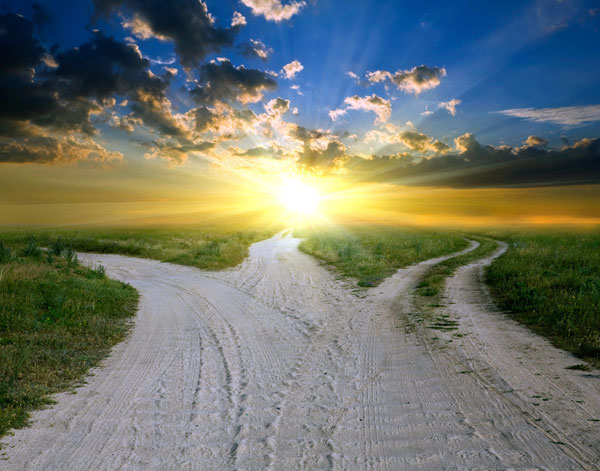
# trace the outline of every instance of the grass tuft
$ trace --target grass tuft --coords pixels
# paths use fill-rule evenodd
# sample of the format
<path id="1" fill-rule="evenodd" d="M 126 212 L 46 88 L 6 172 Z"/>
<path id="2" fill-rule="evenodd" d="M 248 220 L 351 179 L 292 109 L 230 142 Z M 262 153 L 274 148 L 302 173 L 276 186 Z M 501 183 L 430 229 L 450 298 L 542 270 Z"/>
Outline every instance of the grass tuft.
<path id="1" fill-rule="evenodd" d="M 466 247 L 468 243 L 458 234 L 444 231 L 412 228 L 379 226 L 355 227 L 345 229 L 314 230 L 296 233 L 296 236 L 305 238 L 300 245 L 300 250 L 318 258 L 333 266 L 343 275 L 357 279 L 358 286 L 363 287 L 376 286 L 399 269 L 421 261 L 458 251 Z"/>

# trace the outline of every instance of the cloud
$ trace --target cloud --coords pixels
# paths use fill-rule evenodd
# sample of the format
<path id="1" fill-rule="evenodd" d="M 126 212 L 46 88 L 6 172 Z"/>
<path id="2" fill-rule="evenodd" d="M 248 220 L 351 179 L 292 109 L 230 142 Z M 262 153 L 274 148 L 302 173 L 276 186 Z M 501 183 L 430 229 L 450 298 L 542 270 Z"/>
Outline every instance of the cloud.
<path id="1" fill-rule="evenodd" d="M 215 143 L 207 141 L 194 142 L 190 142 L 182 144 L 174 141 L 164 141 L 160 140 L 152 143 L 148 146 L 149 150 L 143 155 L 147 159 L 154 159 L 161 158 L 167 160 L 173 164 L 180 164 L 186 161 L 190 154 L 204 154 L 214 149 Z"/>
<path id="2" fill-rule="evenodd" d="M 332 121 L 336 121 L 339 117 L 344 116 L 346 113 L 346 109 L 344 108 L 337 108 L 339 109 L 335 109 L 328 112 L 329 116 Z"/>
<path id="3" fill-rule="evenodd" d="M 232 140 L 237 140 L 247 136 L 250 133 L 255 133 L 255 128 L 259 121 L 258 116 L 251 110 L 246 108 L 242 109 L 236 109 L 224 103 L 217 102 L 214 106 L 210 107 L 203 106 L 190 110 L 186 114 L 191 120 L 193 126 L 196 132 L 201 133 L 211 133 L 210 139 L 219 141 Z"/>
<path id="4" fill-rule="evenodd" d="M 404 131 L 398 135 L 398 141 L 400 142 L 410 149 L 420 152 L 430 152 L 441 153 L 449 151 L 451 147 L 439 140 L 434 140 L 425 134 L 415 131 Z"/>
<path id="5" fill-rule="evenodd" d="M 281 73 L 283 77 L 289 80 L 295 77 L 295 75 L 304 69 L 303 65 L 297 60 L 295 60 L 282 67 Z"/>
<path id="6" fill-rule="evenodd" d="M 265 45 L 262 41 L 253 39 L 249 39 L 249 43 L 244 44 L 241 48 L 241 52 L 244 56 L 249 57 L 255 57 L 259 58 L 264 61 L 268 59 L 273 50 Z"/>
<path id="7" fill-rule="evenodd" d="M 447 102 L 442 102 L 438 103 L 438 108 L 443 108 L 447 110 L 450 115 L 455 116 L 456 114 L 456 109 L 457 105 L 461 104 L 463 102 L 459 99 L 453 99 Z"/>
<path id="8" fill-rule="evenodd" d="M 388 156 L 373 156 L 368 160 L 356 157 L 347 162 L 346 169 L 351 177 L 372 181 L 394 183 L 403 185 L 440 186 L 459 188 L 492 187 L 520 187 L 568 185 L 591 183 L 597 183 L 600 172 L 600 139 L 583 139 L 570 146 L 566 146 L 558 150 L 547 150 L 539 146 L 525 146 L 514 148 L 507 146 L 492 146 L 480 144 L 470 132 L 454 139 L 460 153 L 448 153 L 431 158 L 416 159 L 412 157 L 392 158 Z M 536 138 L 529 142 L 539 142 Z"/>
<path id="9" fill-rule="evenodd" d="M 263 106 L 268 115 L 273 116 L 281 116 L 289 110 L 290 106 L 290 101 L 281 98 L 277 98 L 271 100 Z"/>
<path id="10" fill-rule="evenodd" d="M 0 100 L 2 104 L 2 113 L 0 119 L 0 133 L 4 131 L 11 133 L 17 131 L 26 132 L 27 126 L 37 126 L 82 132 L 90 135 L 95 133 L 95 129 L 90 120 L 90 115 L 101 112 L 101 107 L 86 96 L 71 94 L 67 84 L 59 81 L 55 70 L 50 70 L 42 63 L 48 53 L 33 36 L 34 24 L 21 16 L 10 14 L 0 15 L 0 47 L 3 52 L 3 59 L 0 65 Z M 36 73 L 36 69 L 40 69 L 40 73 Z"/>
<path id="11" fill-rule="evenodd" d="M 292 1 L 287 4 L 282 4 L 281 0 L 240 0 L 243 4 L 251 9 L 252 13 L 256 16 L 262 15 L 267 20 L 278 22 L 289 19 L 300 11 L 300 10 L 307 5 L 305 1 Z"/>
<path id="12" fill-rule="evenodd" d="M 49 76 L 57 80 L 62 84 L 61 91 L 61 96 L 106 98 L 111 97 L 115 94 L 133 96 L 139 91 L 155 95 L 162 96 L 168 84 L 162 79 L 150 73 L 148 69 L 150 62 L 141 56 L 140 52 L 134 45 L 122 43 L 97 31 L 88 42 L 57 55 L 56 59 L 59 65 Z"/>
<path id="13" fill-rule="evenodd" d="M 243 66 L 234 67 L 229 60 L 222 60 L 203 64 L 200 69 L 200 84 L 190 92 L 198 104 L 207 105 L 213 104 L 217 101 L 228 102 L 253 103 L 259 101 L 262 97 L 264 92 L 276 89 L 277 85 L 276 81 L 267 73 L 257 69 L 247 69 Z"/>
<path id="14" fill-rule="evenodd" d="M 78 104 L 83 108 L 89 98 L 105 99 L 118 95 L 128 97 L 132 111 L 132 115 L 142 120 L 144 124 L 164 134 L 172 136 L 181 136 L 185 134 L 185 128 L 173 115 L 170 102 L 164 94 L 169 82 L 149 72 L 149 61 L 141 56 L 137 48 L 132 45 L 119 42 L 98 32 L 94 33 L 90 41 L 78 47 L 57 55 L 58 66 L 49 76 L 60 84 L 61 96 L 70 100 L 78 100 Z M 62 112 L 51 117 L 55 125 L 62 119 Z M 72 115 L 73 105 L 68 107 Z"/>
<path id="15" fill-rule="evenodd" d="M 388 81 L 395 85 L 398 89 L 406 93 L 418 95 L 424 91 L 437 87 L 440 83 L 442 78 L 446 76 L 446 72 L 445 68 L 433 67 L 429 67 L 425 65 L 420 65 L 408 70 L 399 70 L 394 73 L 382 70 L 373 71 L 366 74 L 366 78 L 369 83 L 376 83 Z"/>
<path id="16" fill-rule="evenodd" d="M 340 141 L 338 137 L 328 132 L 319 129 L 315 130 L 311 130 L 298 125 L 294 125 L 290 132 L 291 137 L 301 142 L 302 145 L 301 150 L 296 153 L 297 164 L 303 167 L 321 171 L 334 172 L 342 167 L 349 158 L 347 154 L 345 145 Z"/>
<path id="17" fill-rule="evenodd" d="M 360 77 L 355 73 L 353 71 L 350 71 L 346 72 L 346 75 L 352 79 L 356 82 L 358 82 L 360 81 Z"/>
<path id="18" fill-rule="evenodd" d="M 236 27 L 245 26 L 247 23 L 246 19 L 240 12 L 236 11 L 234 11 L 231 23 L 231 27 Z"/>
<path id="19" fill-rule="evenodd" d="M 356 110 L 373 111 L 377 116 L 374 124 L 381 124 L 386 122 L 391 115 L 391 106 L 390 101 L 380 97 L 375 94 L 369 96 L 361 97 L 357 95 L 345 98 L 344 102 L 347 106 L 344 108 L 332 110 L 329 113 L 330 118 L 335 121 L 339 116 L 344 115 L 348 109 Z"/>
<path id="20" fill-rule="evenodd" d="M 42 164 L 55 163 L 65 163 L 79 161 L 83 161 L 96 166 L 113 165 L 123 160 L 123 155 L 119 152 L 108 151 L 88 137 L 61 136 L 57 137 L 41 135 L 18 139 L 0 139 L 0 162 L 7 163 L 38 163 Z"/>
<path id="21" fill-rule="evenodd" d="M 0 134 L 16 140 L 12 143 L 2 139 L 3 161 L 37 162 L 44 163 L 79 161 L 98 162 L 115 161 L 117 157 L 92 140 L 91 136 L 99 134 L 93 119 L 129 133 L 133 132 L 135 127 L 145 125 L 162 135 L 175 138 L 184 143 L 188 141 L 189 131 L 185 123 L 172 111 L 170 102 L 165 95 L 171 74 L 161 78 L 149 72 L 150 61 L 142 56 L 136 45 L 118 41 L 97 31 L 82 45 L 63 51 L 53 50 L 53 67 L 47 65 L 48 52 L 32 35 L 34 27 L 32 22 L 17 15 L 0 15 L 0 45 L 4 54 L 0 70 L 0 98 L 3 110 L 0 120 Z M 130 114 L 120 117 L 114 109 L 118 98 L 130 108 Z M 13 152 L 15 157 L 9 157 L 7 152 Z"/>
<path id="22" fill-rule="evenodd" d="M 548 140 L 537 136 L 529 136 L 524 143 L 525 148 L 526 147 L 546 147 L 548 144 Z"/>
<path id="23" fill-rule="evenodd" d="M 526 119 L 536 122 L 549 122 L 566 126 L 580 126 L 600 121 L 600 105 L 588 105 L 584 106 L 578 106 L 551 108 L 526 108 L 502 110 L 497 112 L 504 115 Z"/>
<path id="24" fill-rule="evenodd" d="M 462 154 L 468 151 L 479 150 L 480 146 L 479 142 L 475 138 L 475 136 L 471 133 L 466 133 L 454 139 L 455 145 L 458 153 Z"/>
<path id="25" fill-rule="evenodd" d="M 131 28 L 133 33 L 144 39 L 151 37 L 173 41 L 177 53 L 183 66 L 188 69 L 198 65 L 209 53 L 217 52 L 226 47 L 230 47 L 233 43 L 234 36 L 242 25 L 241 18 L 237 17 L 237 23 L 231 28 L 226 29 L 217 27 L 204 2 L 196 0 L 180 0 L 173 2 L 158 0 L 92 0 L 98 13 L 106 16 L 115 10 L 122 15 L 131 15 L 130 19 L 125 23 Z"/>
<path id="26" fill-rule="evenodd" d="M 32 19 L 33 24 L 39 29 L 42 29 L 51 22 L 52 18 L 47 7 L 45 5 L 37 3 L 33 3 L 32 8 L 33 12 Z"/>

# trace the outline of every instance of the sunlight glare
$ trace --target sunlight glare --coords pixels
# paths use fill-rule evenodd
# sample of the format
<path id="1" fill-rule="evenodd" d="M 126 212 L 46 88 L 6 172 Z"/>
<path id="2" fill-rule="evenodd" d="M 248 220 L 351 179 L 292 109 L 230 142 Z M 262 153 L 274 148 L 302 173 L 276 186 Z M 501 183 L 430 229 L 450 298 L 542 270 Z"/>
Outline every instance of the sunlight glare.
<path id="1" fill-rule="evenodd" d="M 286 180 L 279 195 L 279 200 L 286 210 L 292 213 L 304 215 L 312 215 L 317 213 L 321 197 L 315 188 L 303 182 L 295 180 Z"/>

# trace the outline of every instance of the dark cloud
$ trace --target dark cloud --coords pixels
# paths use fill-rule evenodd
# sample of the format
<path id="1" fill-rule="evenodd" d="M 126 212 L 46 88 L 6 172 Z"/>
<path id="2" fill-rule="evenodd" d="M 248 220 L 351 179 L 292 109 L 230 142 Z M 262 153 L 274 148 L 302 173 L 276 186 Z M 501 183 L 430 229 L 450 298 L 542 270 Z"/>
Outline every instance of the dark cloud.
<path id="1" fill-rule="evenodd" d="M 196 129 L 198 132 L 202 132 L 206 130 L 216 117 L 216 114 L 212 112 L 212 111 L 205 107 L 199 107 L 194 110 L 194 114 L 196 125 Z"/>
<path id="2" fill-rule="evenodd" d="M 282 149 L 275 149 L 271 147 L 267 148 L 259 146 L 259 147 L 250 148 L 244 151 L 234 152 L 233 155 L 245 157 L 269 157 L 275 159 L 282 157 Z"/>
<path id="3" fill-rule="evenodd" d="M 73 100 L 91 98 L 102 100 L 116 96 L 128 97 L 132 112 L 132 117 L 141 119 L 144 124 L 164 135 L 173 136 L 185 135 L 186 130 L 173 116 L 170 103 L 166 96 L 166 91 L 172 74 L 161 78 L 149 72 L 150 61 L 142 56 L 135 45 L 123 43 L 96 31 L 88 43 L 57 55 L 58 67 L 48 75 L 57 82 L 62 97 Z"/>
<path id="4" fill-rule="evenodd" d="M 138 33 L 142 37 L 148 37 L 149 33 L 161 39 L 167 39 L 173 41 L 177 53 L 183 66 L 189 69 L 198 65 L 201 60 L 208 54 L 233 45 L 234 36 L 242 25 L 239 24 L 226 29 L 216 27 L 204 3 L 198 0 L 179 0 L 175 1 L 155 0 L 93 0 L 97 10 L 100 14 L 107 15 L 114 11 L 131 15 L 134 20 L 130 23 L 134 34 Z"/>
<path id="5" fill-rule="evenodd" d="M 201 154 L 213 149 L 215 147 L 215 143 L 208 141 L 193 142 L 189 141 L 184 143 L 169 140 L 167 141 L 156 141 L 146 145 L 149 151 L 145 156 L 147 158 L 161 158 L 170 161 L 171 163 L 180 164 L 186 161 L 191 153 Z"/>
<path id="6" fill-rule="evenodd" d="M 109 151 L 105 149 L 88 137 L 78 138 L 70 136 L 57 137 L 47 136 L 34 136 L 21 139 L 0 140 L 0 162 L 9 163 L 39 163 L 44 164 L 58 162 L 71 162 L 75 161 L 86 162 L 93 165 L 111 165 L 124 159 L 121 153 Z"/>
<path id="7" fill-rule="evenodd" d="M 60 106 L 52 83 L 36 80 L 36 68 L 40 68 L 42 59 L 47 53 L 45 49 L 33 35 L 34 27 L 33 22 L 18 15 L 7 13 L 0 16 L 0 49 L 2 53 L 0 57 L 0 101 L 2 105 L 0 109 L 0 133 L 10 134 L 12 130 L 18 129 L 22 130 L 28 120 L 50 115 Z"/>
<path id="8" fill-rule="evenodd" d="M 302 142 L 302 150 L 297 153 L 297 164 L 304 167 L 317 170 L 333 170 L 342 166 L 348 158 L 345 145 L 327 131 L 317 130 L 312 130 L 296 125 L 294 129 L 290 132 L 290 137 Z"/>
<path id="9" fill-rule="evenodd" d="M 31 74 L 31 68 L 35 67 L 41 60 L 45 53 L 45 49 L 33 35 L 34 26 L 33 22 L 13 13 L 9 13 L 0 15 L 0 49 L 2 52 L 0 55 L 0 74 L 23 75 L 27 76 Z"/>
<path id="10" fill-rule="evenodd" d="M 115 95 L 135 96 L 139 91 L 162 97 L 168 84 L 162 78 L 150 74 L 148 70 L 150 64 L 149 60 L 143 58 L 135 46 L 118 41 L 97 31 L 88 42 L 55 56 L 59 67 L 50 73 L 51 77 L 57 79 L 63 97 L 92 97 L 100 99 L 111 97 Z"/>
<path id="11" fill-rule="evenodd" d="M 144 124 L 164 136 L 179 138 L 181 146 L 189 145 L 188 132 L 185 126 L 171 111 L 171 104 L 165 95 L 171 75 L 159 78 L 149 71 L 150 62 L 142 57 L 136 46 L 118 41 L 95 31 L 89 41 L 77 47 L 64 51 L 54 50 L 53 58 L 34 36 L 34 22 L 18 15 L 9 13 L 0 16 L 0 47 L 3 52 L 0 61 L 0 131 L 1 161 L 50 163 L 55 161 L 90 160 L 92 152 L 96 162 L 111 159 L 110 154 L 87 137 L 98 133 L 92 119 L 96 114 L 103 121 L 107 121 L 106 112 L 117 103 L 115 97 L 127 98 L 131 114 L 121 118 L 113 112 L 109 125 L 129 132 L 133 132 L 133 125 Z M 74 138 L 72 133 L 81 134 Z"/>
<path id="12" fill-rule="evenodd" d="M 600 182 L 600 139 L 584 139 L 571 146 L 566 146 L 559 150 L 547 150 L 539 146 L 525 146 L 514 148 L 507 146 L 498 147 L 481 145 L 472 134 L 465 134 L 455 140 L 459 152 L 427 159 L 415 160 L 409 157 L 395 158 L 388 156 L 381 157 L 375 156 L 370 160 L 354 157 L 346 166 L 350 174 L 357 178 L 369 181 L 387 182 L 405 185 L 440 186 L 459 188 L 492 187 L 517 187 L 595 183 Z"/>
<path id="13" fill-rule="evenodd" d="M 247 69 L 243 66 L 234 67 L 229 60 L 223 60 L 204 64 L 200 67 L 200 85 L 191 92 L 196 102 L 202 105 L 211 105 L 218 101 L 231 103 L 237 101 L 243 103 L 256 102 L 262 98 L 263 92 L 277 89 L 277 83 L 269 74 L 257 69 Z"/>
<path id="14" fill-rule="evenodd" d="M 47 7 L 44 4 L 34 3 L 32 6 L 33 13 L 32 18 L 33 23 L 39 29 L 43 29 L 46 25 L 50 23 L 52 18 Z"/>

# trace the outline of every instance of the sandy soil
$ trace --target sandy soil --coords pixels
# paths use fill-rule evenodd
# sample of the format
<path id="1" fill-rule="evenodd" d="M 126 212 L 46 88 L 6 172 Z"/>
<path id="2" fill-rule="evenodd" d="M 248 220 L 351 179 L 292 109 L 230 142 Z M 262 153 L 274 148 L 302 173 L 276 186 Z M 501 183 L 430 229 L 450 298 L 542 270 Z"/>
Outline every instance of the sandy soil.
<path id="1" fill-rule="evenodd" d="M 439 332 L 418 321 L 412 299 L 413 289 L 427 268 L 441 259 L 431 260 L 403 270 L 368 292 L 354 290 L 297 248 L 299 241 L 285 233 L 251 246 L 249 259 L 237 269 L 214 273 L 148 260 L 111 255 L 81 255 L 80 259 L 106 266 L 108 276 L 128 282 L 141 292 L 142 301 L 133 332 L 75 393 L 59 394 L 56 406 L 34 413 L 34 425 L 4 439 L 7 460 L 0 461 L 0 469 L 7 470 L 358 470 L 595 469 L 600 460 L 600 424 L 589 419 L 600 419 L 600 375 L 564 369 L 577 361 L 493 310 L 479 280 L 484 261 L 461 269 L 447 284 L 448 311 L 459 330 Z"/>

